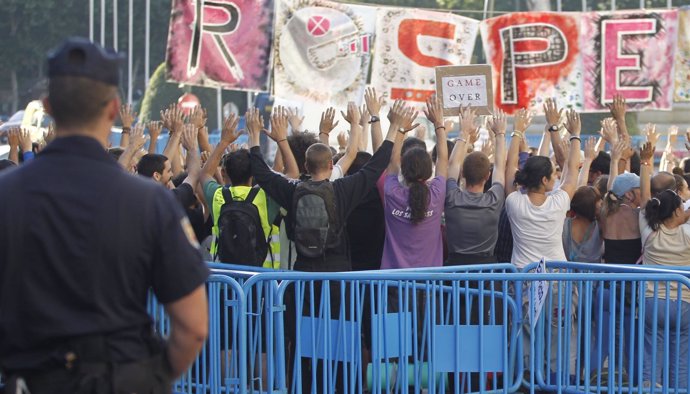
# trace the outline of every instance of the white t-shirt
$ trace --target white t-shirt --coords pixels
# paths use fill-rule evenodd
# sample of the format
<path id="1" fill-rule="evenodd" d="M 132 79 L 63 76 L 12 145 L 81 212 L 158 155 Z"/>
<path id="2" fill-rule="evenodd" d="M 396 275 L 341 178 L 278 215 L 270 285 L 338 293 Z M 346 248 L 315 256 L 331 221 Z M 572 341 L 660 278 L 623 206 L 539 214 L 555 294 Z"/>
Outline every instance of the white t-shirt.
<path id="1" fill-rule="evenodd" d="M 511 262 L 518 268 L 522 268 L 532 262 L 539 261 L 542 257 L 548 260 L 566 261 L 563 245 L 562 234 L 566 214 L 570 207 L 570 198 L 565 191 L 559 189 L 547 195 L 545 202 L 540 206 L 535 206 L 529 199 L 528 194 L 517 191 L 512 193 L 506 198 L 505 207 L 511 226 L 513 238 L 513 249 Z"/>
<path id="2" fill-rule="evenodd" d="M 329 180 L 332 182 L 336 180 L 344 177 L 344 174 L 340 165 L 336 164 L 335 164 L 332 169 L 332 173 Z"/>

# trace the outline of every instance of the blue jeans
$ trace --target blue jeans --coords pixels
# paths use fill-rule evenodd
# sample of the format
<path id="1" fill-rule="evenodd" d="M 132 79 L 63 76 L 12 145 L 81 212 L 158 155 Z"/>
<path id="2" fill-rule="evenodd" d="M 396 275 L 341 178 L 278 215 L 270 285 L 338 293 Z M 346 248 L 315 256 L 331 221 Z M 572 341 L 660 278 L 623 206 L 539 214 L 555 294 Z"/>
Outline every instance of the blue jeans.
<path id="1" fill-rule="evenodd" d="M 646 329 L 644 341 L 643 381 L 663 384 L 664 378 L 664 366 L 668 366 L 669 380 L 669 387 L 677 387 L 682 388 L 688 386 L 688 351 L 690 332 L 690 304 L 682 301 L 670 300 L 668 310 L 664 299 L 645 298 L 645 323 Z M 665 330 L 667 313 L 669 318 L 668 327 L 669 332 L 666 338 Z M 670 354 L 666 354 L 664 349 L 667 341 Z M 657 312 L 655 317 L 653 309 L 656 300 Z M 654 338 L 652 329 L 656 326 L 656 335 Z M 651 364 L 655 358 L 654 368 Z M 680 321 L 678 321 L 678 313 L 680 313 Z"/>

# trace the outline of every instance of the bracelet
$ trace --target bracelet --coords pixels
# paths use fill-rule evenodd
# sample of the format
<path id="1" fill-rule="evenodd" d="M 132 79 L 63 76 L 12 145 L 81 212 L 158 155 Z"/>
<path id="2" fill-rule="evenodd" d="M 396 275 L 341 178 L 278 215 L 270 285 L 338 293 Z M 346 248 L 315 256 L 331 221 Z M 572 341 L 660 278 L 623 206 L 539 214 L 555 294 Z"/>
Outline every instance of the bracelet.
<path id="1" fill-rule="evenodd" d="M 642 161 L 641 164 L 642 165 L 648 166 L 652 164 L 651 163 L 646 161 Z"/>
<path id="2" fill-rule="evenodd" d="M 465 138 L 460 137 L 456 138 L 456 142 L 455 140 L 456 143 L 459 142 L 467 143 L 467 140 Z"/>
<path id="3" fill-rule="evenodd" d="M 569 141 L 572 141 L 576 139 L 579 141 L 581 141 L 581 138 L 578 136 L 571 136 L 569 139 Z"/>
<path id="4" fill-rule="evenodd" d="M 437 131 L 442 128 L 443 129 L 445 130 L 447 128 L 444 126 L 439 126 L 434 129 Z"/>
<path id="5" fill-rule="evenodd" d="M 287 138 L 282 138 L 284 139 L 281 139 L 275 142 L 279 143 L 285 141 L 287 141 Z"/>
<path id="6" fill-rule="evenodd" d="M 123 134 L 127 134 L 130 133 L 131 129 L 131 127 L 122 127 L 122 132 Z"/>
<path id="7" fill-rule="evenodd" d="M 321 132 L 320 131 L 319 135 L 325 134 L 323 135 L 329 135 L 329 133 Z"/>
<path id="8" fill-rule="evenodd" d="M 505 136 L 505 133 L 495 133 L 495 136 Z"/>
<path id="9" fill-rule="evenodd" d="M 524 138 L 524 134 L 522 132 L 514 131 L 511 135 L 511 137 L 515 137 Z"/>
<path id="10" fill-rule="evenodd" d="M 406 134 L 406 130 L 402 127 L 399 127 L 397 131 L 402 134 L 404 135 Z"/>

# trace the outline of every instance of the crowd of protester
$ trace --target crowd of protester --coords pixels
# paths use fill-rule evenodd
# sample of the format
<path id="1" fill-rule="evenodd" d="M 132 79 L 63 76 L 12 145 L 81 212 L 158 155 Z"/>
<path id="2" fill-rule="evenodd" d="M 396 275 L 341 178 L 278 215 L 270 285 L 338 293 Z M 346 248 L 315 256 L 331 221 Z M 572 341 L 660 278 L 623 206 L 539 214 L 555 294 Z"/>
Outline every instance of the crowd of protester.
<path id="1" fill-rule="evenodd" d="M 219 143 L 214 147 L 209 142 L 205 111 L 199 107 L 186 114 L 174 104 L 160 112 L 161 121 L 138 122 L 131 106 L 121 107 L 122 134 L 119 146 L 108 149 L 124 170 L 149 178 L 172 190 L 187 214 L 208 260 L 307 271 L 338 271 L 430 267 L 510 261 L 519 269 L 539 259 L 609 264 L 690 265 L 690 210 L 690 159 L 679 160 L 673 149 L 680 133 L 677 127 L 669 128 L 666 148 L 655 171 L 654 152 L 660 135 L 651 124 L 643 130 L 647 141 L 638 149 L 633 146 L 625 122 L 625 100 L 618 96 L 610 107 L 612 116 L 603 120 L 598 134 L 583 138 L 579 114 L 561 108 L 550 98 L 543 104 L 546 124 L 539 148 L 529 148 L 524 137 L 533 115 L 525 109 L 516 112 L 508 139 L 508 116 L 499 110 L 481 121 L 472 108 L 462 108 L 458 115 L 458 134 L 454 141 L 447 140 L 452 123 L 444 119 L 442 104 L 434 97 L 427 99 L 425 117 L 434 127 L 436 143 L 431 152 L 425 141 L 409 134 L 418 127 L 416 112 L 400 101 L 392 102 L 388 114 L 382 113 L 383 98 L 367 88 L 361 108 L 350 102 L 342 117 L 350 130 L 331 139 L 339 122 L 332 107 L 323 113 L 316 133 L 307 132 L 297 110 L 275 107 L 266 128 L 259 110 L 250 107 L 245 116 L 246 130 L 238 130 L 238 116 L 230 115 L 223 124 Z M 51 129 L 43 142 L 33 144 L 28 132 L 19 128 L 9 130 L 10 158 L 0 162 L 2 171 L 32 160 L 55 136 Z M 242 240 L 250 249 L 223 246 L 228 234 L 242 233 L 229 218 L 242 216 L 250 228 L 244 234 L 260 233 L 259 239 Z M 672 284 L 659 295 L 681 304 L 683 319 L 690 319 L 690 293 L 684 291 L 680 301 Z M 260 137 L 263 132 L 278 148 L 271 166 L 263 157 Z M 228 200 L 251 203 L 259 214 L 255 224 L 246 205 L 232 211 L 226 208 Z M 169 135 L 163 154 L 156 154 L 158 138 L 164 129 Z M 243 132 L 248 135 L 248 147 L 234 144 Z M 386 115 L 390 125 L 384 134 L 380 119 Z M 681 343 L 687 344 L 690 333 L 680 330 Z M 486 141 L 478 148 L 481 129 L 486 129 Z M 644 379 L 650 381 L 650 367 L 643 370 Z M 645 352 L 650 349 L 653 338 L 646 338 Z M 681 365 L 680 374 L 687 374 L 687 365 Z M 329 145 L 336 138 L 337 148 Z"/>

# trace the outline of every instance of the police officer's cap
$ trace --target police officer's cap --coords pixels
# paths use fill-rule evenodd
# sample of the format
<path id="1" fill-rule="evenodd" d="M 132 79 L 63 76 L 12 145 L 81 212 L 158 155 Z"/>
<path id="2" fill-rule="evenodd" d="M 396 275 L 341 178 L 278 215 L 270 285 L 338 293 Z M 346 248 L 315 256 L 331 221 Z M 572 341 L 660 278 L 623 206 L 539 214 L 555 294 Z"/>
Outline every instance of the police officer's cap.
<path id="1" fill-rule="evenodd" d="M 111 49 L 105 49 L 89 40 L 81 37 L 71 37 L 66 40 L 57 48 L 48 54 L 48 74 L 49 78 L 65 76 L 83 77 L 107 84 L 117 86 L 119 82 L 119 66 L 124 57 Z"/>

